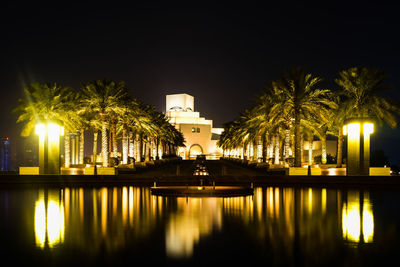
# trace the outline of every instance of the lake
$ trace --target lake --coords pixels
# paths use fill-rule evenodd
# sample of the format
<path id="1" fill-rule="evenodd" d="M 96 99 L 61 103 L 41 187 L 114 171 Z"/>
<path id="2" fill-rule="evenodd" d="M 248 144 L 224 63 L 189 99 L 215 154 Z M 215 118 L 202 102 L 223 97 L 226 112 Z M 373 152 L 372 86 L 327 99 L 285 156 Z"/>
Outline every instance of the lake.
<path id="1" fill-rule="evenodd" d="M 217 263 L 235 265 L 264 264 L 273 265 L 307 265 L 361 266 L 382 264 L 386 261 L 398 259 L 400 251 L 400 195 L 398 190 L 386 190 L 271 187 L 256 187 L 253 196 L 226 198 L 185 198 L 152 196 L 148 187 L 121 186 L 100 188 L 84 187 L 0 189 L 0 208 L 1 252 L 2 262 L 11 265 L 133 265 L 137 264 L 184 265 L 208 265 Z"/>

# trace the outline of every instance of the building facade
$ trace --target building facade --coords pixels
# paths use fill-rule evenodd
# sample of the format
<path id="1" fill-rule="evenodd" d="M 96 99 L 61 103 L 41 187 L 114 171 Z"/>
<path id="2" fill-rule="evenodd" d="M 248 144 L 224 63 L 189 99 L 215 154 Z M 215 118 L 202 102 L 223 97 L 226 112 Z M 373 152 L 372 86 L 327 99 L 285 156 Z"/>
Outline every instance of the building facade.
<path id="1" fill-rule="evenodd" d="M 166 115 L 168 118 L 170 123 L 176 127 L 183 135 L 185 139 L 185 143 L 186 147 L 181 147 L 178 152 L 183 159 L 195 159 L 197 155 L 201 154 L 206 155 L 207 159 L 218 159 L 222 154 L 222 149 L 217 146 L 217 142 L 224 128 L 213 128 L 213 124 L 212 120 L 205 119 L 204 117 L 200 117 L 200 113 L 195 111 L 194 106 L 194 97 L 187 94 L 173 94 L 166 96 Z"/>
<path id="2" fill-rule="evenodd" d="M 10 171 L 12 170 L 11 165 L 11 147 L 9 138 L 2 138 L 1 143 L 0 151 L 1 151 L 0 155 L 1 159 L 1 171 Z"/>

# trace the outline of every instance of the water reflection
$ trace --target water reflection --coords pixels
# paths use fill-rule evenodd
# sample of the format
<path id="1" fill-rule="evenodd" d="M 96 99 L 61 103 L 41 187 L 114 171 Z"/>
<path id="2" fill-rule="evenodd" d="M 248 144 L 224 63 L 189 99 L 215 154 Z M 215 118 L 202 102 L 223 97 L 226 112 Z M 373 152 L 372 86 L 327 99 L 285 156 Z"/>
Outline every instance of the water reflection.
<path id="1" fill-rule="evenodd" d="M 171 215 L 166 228 L 166 234 L 165 238 L 166 242 L 166 252 L 169 257 L 180 258 L 190 257 L 193 253 L 193 248 L 199 241 L 201 237 L 205 237 L 210 234 L 213 230 L 219 230 L 222 225 L 222 199 L 214 198 L 178 198 L 176 201 L 177 210 Z"/>
<path id="2" fill-rule="evenodd" d="M 42 189 L 39 193 L 38 199 L 35 203 L 35 214 L 34 218 L 35 236 L 36 245 L 41 248 L 44 248 L 46 245 L 51 248 L 60 243 L 64 241 L 65 226 L 64 215 L 64 206 L 62 201 L 60 200 L 62 193 L 57 190 L 48 191 L 45 193 Z"/>
<path id="3" fill-rule="evenodd" d="M 374 229 L 374 218 L 372 210 L 372 205 L 370 201 L 369 194 L 365 192 L 349 191 L 347 195 L 347 201 L 343 202 L 342 216 L 342 220 L 343 238 L 348 241 L 357 243 L 362 242 L 369 243 L 373 241 Z"/>
<path id="4" fill-rule="evenodd" d="M 128 247 L 139 242 L 151 242 L 155 237 L 162 243 L 167 257 L 172 258 L 191 258 L 201 240 L 206 240 L 215 233 L 223 230 L 227 220 L 239 221 L 242 232 L 256 243 L 268 247 L 268 253 L 277 253 L 290 264 L 294 264 L 296 254 L 311 255 L 323 248 L 329 251 L 341 244 L 370 243 L 374 241 L 374 206 L 368 192 L 352 190 L 330 190 L 323 188 L 283 188 L 277 187 L 255 188 L 254 196 L 227 198 L 170 198 L 151 195 L 149 188 L 125 186 L 108 188 L 72 188 L 39 190 L 34 203 L 34 223 L 35 243 L 38 248 L 69 246 L 90 252 L 94 255 L 103 251 L 111 252 Z M 324 253 L 312 256 L 317 258 Z"/>

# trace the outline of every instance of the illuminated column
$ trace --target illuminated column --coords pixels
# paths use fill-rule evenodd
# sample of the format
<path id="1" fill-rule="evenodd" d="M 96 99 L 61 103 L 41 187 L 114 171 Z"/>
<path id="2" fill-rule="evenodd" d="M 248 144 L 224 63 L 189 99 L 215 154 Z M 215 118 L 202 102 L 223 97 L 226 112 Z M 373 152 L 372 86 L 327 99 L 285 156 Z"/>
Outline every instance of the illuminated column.
<path id="1" fill-rule="evenodd" d="M 363 120 L 357 120 L 353 119 L 348 121 L 343 128 L 344 135 L 347 135 L 347 162 L 346 167 L 347 175 L 369 175 L 370 148 L 370 136 L 373 132 L 373 124 L 371 121 Z"/>
<path id="2" fill-rule="evenodd" d="M 36 133 L 39 137 L 39 174 L 60 174 L 60 138 L 63 134 L 63 127 L 51 122 L 47 122 L 36 125 Z"/>

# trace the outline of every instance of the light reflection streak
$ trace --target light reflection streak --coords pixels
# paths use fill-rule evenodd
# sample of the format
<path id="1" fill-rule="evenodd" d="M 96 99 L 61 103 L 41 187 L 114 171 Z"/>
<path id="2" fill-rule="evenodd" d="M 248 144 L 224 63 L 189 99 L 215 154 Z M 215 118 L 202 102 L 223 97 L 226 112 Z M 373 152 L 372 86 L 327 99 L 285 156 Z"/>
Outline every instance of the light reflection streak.
<path id="1" fill-rule="evenodd" d="M 222 225 L 222 204 L 223 200 L 220 198 L 177 198 L 177 204 L 178 212 L 172 215 L 167 225 L 165 240 L 166 244 L 166 252 L 169 257 L 176 258 L 185 258 L 190 257 L 193 253 L 194 246 L 198 243 L 201 237 L 209 235 L 214 229 L 220 229 Z"/>
<path id="2" fill-rule="evenodd" d="M 34 220 L 35 240 L 36 246 L 44 249 L 46 245 L 51 248 L 59 244 L 59 243 L 63 243 L 64 239 L 65 228 L 64 207 L 63 202 L 59 200 L 59 191 L 50 191 L 46 192 L 40 191 L 38 199 L 35 203 L 35 216 Z"/>
<path id="3" fill-rule="evenodd" d="M 105 241 L 107 251 L 123 246 L 131 236 L 149 236 L 154 227 L 165 220 L 165 247 L 168 257 L 187 258 L 192 256 L 195 248 L 202 238 L 223 227 L 223 220 L 226 216 L 239 218 L 244 225 L 257 228 L 256 239 L 274 241 L 269 245 L 274 248 L 285 247 L 290 254 L 296 236 L 301 240 L 311 240 L 318 235 L 318 242 L 339 234 L 343 241 L 354 243 L 369 243 L 374 241 L 374 222 L 373 205 L 367 193 L 355 191 L 337 191 L 315 188 L 302 188 L 256 187 L 253 196 L 226 198 L 170 198 L 151 195 L 149 188 L 126 186 L 120 188 L 100 189 L 66 188 L 60 191 L 40 191 L 36 200 L 34 218 L 35 243 L 38 248 L 54 247 L 58 244 L 73 242 L 81 244 L 86 248 L 100 249 L 98 245 Z M 89 224 L 90 232 L 86 234 L 82 224 Z M 327 229 L 339 229 L 338 233 Z M 89 235 L 94 238 L 85 238 Z"/>
<path id="4" fill-rule="evenodd" d="M 343 239 L 353 243 L 357 243 L 362 242 L 369 243 L 373 242 L 374 230 L 374 218 L 372 210 L 372 206 L 370 203 L 369 194 L 363 194 L 361 199 L 359 191 L 349 191 L 347 194 L 347 202 L 343 203 L 342 216 L 342 229 Z"/>

